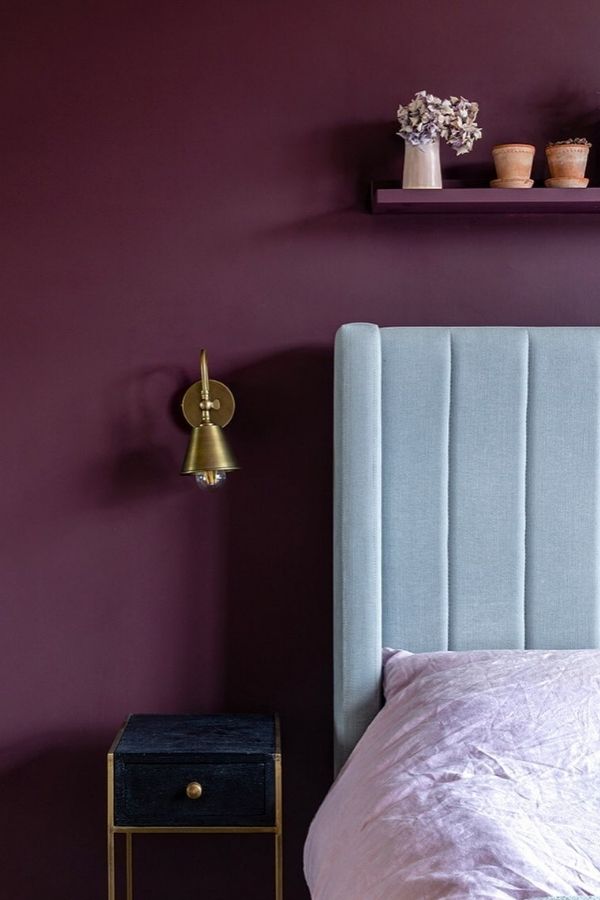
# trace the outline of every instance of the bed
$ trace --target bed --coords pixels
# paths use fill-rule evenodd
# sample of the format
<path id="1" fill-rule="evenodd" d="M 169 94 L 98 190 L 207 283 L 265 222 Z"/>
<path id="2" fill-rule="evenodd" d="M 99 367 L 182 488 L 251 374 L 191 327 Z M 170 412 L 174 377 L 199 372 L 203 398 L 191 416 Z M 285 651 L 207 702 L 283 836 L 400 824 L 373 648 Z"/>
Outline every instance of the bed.
<path id="1" fill-rule="evenodd" d="M 385 328 L 357 322 L 340 328 L 335 348 L 334 735 L 336 781 L 313 821 L 305 849 L 305 871 L 313 900 L 414 900 L 600 896 L 600 801 L 596 800 L 600 761 L 600 328 L 576 328 Z"/>

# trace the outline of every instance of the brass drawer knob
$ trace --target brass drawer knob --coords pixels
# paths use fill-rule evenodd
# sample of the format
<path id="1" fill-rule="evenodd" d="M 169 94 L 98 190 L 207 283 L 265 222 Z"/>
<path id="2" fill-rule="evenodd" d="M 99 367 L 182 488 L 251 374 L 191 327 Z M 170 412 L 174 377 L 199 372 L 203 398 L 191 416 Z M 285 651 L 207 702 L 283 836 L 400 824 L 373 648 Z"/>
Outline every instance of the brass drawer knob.
<path id="1" fill-rule="evenodd" d="M 201 797 L 202 793 L 202 787 L 200 783 L 196 782 L 192 782 L 187 785 L 186 790 L 186 794 L 189 799 L 193 800 L 197 800 Z"/>

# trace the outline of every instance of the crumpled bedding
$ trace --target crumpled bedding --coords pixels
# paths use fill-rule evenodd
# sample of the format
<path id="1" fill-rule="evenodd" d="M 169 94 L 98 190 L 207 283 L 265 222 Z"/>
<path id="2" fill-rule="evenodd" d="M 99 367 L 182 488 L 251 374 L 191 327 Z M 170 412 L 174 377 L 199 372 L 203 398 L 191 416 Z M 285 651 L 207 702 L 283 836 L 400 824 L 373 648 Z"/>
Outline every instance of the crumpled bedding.
<path id="1" fill-rule="evenodd" d="M 384 675 L 385 706 L 364 734 L 314 818 L 305 847 L 305 875 L 314 900 L 446 900 L 600 896 L 600 650 L 571 651 L 485 651 L 412 654 L 405 651 L 386 651 Z"/>

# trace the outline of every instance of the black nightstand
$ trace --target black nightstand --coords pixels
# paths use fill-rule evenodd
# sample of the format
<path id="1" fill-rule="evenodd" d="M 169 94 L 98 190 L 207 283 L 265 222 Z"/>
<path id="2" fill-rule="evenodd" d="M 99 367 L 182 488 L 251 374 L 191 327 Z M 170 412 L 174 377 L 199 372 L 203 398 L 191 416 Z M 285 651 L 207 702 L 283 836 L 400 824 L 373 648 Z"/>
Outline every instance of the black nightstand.
<path id="1" fill-rule="evenodd" d="M 124 834 L 126 838 L 126 868 L 127 900 L 133 900 L 132 835 L 138 833 L 270 833 L 275 837 L 275 899 L 282 900 L 282 799 L 279 719 L 272 715 L 130 715 L 115 739 L 107 758 L 108 820 L 108 900 L 116 900 L 115 873 L 115 834 Z"/>

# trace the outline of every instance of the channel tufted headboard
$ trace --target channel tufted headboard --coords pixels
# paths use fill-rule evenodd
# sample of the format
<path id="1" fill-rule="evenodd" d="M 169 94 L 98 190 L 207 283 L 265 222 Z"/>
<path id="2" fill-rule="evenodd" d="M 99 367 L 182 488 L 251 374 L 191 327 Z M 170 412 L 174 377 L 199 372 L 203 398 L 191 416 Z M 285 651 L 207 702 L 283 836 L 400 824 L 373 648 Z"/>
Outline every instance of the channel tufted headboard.
<path id="1" fill-rule="evenodd" d="M 580 648 L 600 646 L 600 328 L 445 327 L 383 328 L 370 324 L 348 324 L 338 330 L 335 353 L 335 404 L 334 621 L 336 770 L 340 766 L 380 707 L 381 651 L 384 646 L 419 651 L 484 648 Z"/>

